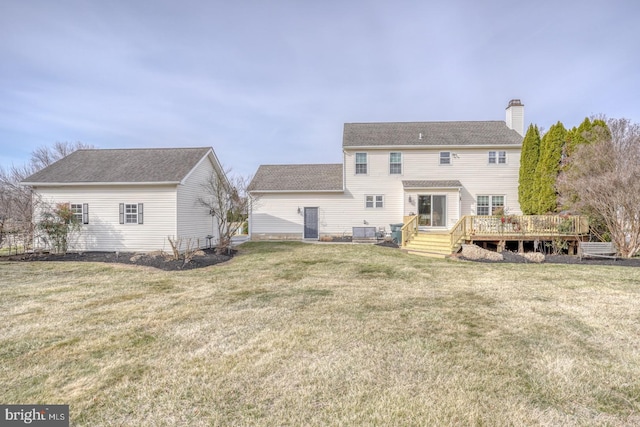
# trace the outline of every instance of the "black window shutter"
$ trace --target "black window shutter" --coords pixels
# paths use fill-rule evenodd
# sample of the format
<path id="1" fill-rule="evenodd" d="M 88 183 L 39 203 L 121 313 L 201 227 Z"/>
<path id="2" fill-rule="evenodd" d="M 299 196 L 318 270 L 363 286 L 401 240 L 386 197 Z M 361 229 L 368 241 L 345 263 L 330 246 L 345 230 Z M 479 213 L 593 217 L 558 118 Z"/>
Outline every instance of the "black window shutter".
<path id="1" fill-rule="evenodd" d="M 119 208 L 119 220 L 120 224 L 124 224 L 124 203 L 120 203 Z"/>
<path id="2" fill-rule="evenodd" d="M 84 203 L 82 208 L 82 212 L 83 224 L 89 224 L 89 218 L 88 203 Z"/>
<path id="3" fill-rule="evenodd" d="M 143 223 L 144 218 L 143 203 L 138 203 L 138 224 L 143 224 L 144 222 Z"/>

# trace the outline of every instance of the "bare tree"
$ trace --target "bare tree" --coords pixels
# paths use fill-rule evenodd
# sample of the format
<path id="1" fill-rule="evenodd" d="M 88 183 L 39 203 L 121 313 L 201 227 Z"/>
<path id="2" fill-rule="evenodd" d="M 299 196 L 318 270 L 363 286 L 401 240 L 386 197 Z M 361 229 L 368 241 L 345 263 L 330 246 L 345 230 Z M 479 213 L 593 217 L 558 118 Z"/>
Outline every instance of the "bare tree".
<path id="1" fill-rule="evenodd" d="M 602 135 L 591 143 L 581 144 L 569 159 L 567 167 L 558 180 L 558 190 L 566 206 L 589 215 L 596 221 L 600 221 L 605 225 L 611 239 L 616 245 L 622 256 L 631 257 L 640 251 L 640 125 L 632 123 L 627 119 L 611 119 L 607 121 L 611 135 Z"/>
<path id="2" fill-rule="evenodd" d="M 32 152 L 30 162 L 20 167 L 13 165 L 7 168 L 0 167 L 0 248 L 7 237 L 11 237 L 18 241 L 24 249 L 31 240 L 34 227 L 32 218 L 35 198 L 31 188 L 19 185 L 21 181 L 58 160 L 79 149 L 93 148 L 93 146 L 79 142 L 72 143 L 66 142 L 57 142 L 51 146 L 40 146 Z"/>
<path id="3" fill-rule="evenodd" d="M 35 171 L 29 166 L 17 167 L 12 165 L 10 168 L 6 169 L 0 166 L 0 247 L 6 244 L 8 238 L 10 246 L 14 243 L 23 247 L 30 241 L 29 237 L 33 230 L 32 216 L 33 198 L 31 189 L 20 185 L 22 180 L 33 173 Z"/>
<path id="4" fill-rule="evenodd" d="M 41 146 L 35 149 L 31 154 L 31 158 L 30 162 L 35 172 L 36 171 L 40 170 L 59 160 L 77 150 L 95 148 L 94 146 L 77 141 L 72 143 L 67 141 L 61 142 L 57 141 L 51 146 Z"/>
<path id="5" fill-rule="evenodd" d="M 247 189 L 251 179 L 237 175 L 232 175 L 230 170 L 225 171 L 217 169 L 209 175 L 207 181 L 203 185 L 203 189 L 206 195 L 198 199 L 199 203 L 208 208 L 210 213 L 215 219 L 217 225 L 219 240 L 216 249 L 218 253 L 222 253 L 227 252 L 231 244 L 231 237 L 236 234 L 246 219 L 250 200 Z"/>

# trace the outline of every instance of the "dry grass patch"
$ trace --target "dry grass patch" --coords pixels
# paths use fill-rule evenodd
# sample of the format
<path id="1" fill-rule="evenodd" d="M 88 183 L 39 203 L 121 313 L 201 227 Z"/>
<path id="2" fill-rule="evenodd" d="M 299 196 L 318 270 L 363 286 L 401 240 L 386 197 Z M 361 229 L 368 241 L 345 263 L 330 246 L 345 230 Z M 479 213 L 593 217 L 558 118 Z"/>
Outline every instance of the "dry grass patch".
<path id="1" fill-rule="evenodd" d="M 242 246 L 241 254 L 229 263 L 196 271 L 164 272 L 134 267 L 84 263 L 0 263 L 0 384 L 0 401 L 8 403 L 69 403 L 74 425 L 325 425 L 392 424 L 396 425 L 477 424 L 631 425 L 640 423 L 640 287 L 640 270 L 630 268 L 519 264 L 481 264 L 423 259 L 385 248 L 361 245 L 308 245 L 296 243 L 251 243 Z"/>

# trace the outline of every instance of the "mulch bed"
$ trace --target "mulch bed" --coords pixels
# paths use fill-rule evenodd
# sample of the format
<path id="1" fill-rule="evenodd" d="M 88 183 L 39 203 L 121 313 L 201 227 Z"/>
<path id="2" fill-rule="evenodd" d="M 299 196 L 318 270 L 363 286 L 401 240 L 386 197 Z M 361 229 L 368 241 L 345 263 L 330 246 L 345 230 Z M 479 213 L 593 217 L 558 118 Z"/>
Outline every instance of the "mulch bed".
<path id="1" fill-rule="evenodd" d="M 598 258 L 583 258 L 581 261 L 578 256 L 564 255 L 546 255 L 543 263 L 560 264 L 593 265 L 606 265 L 613 266 L 636 267 L 640 267 L 640 258 L 620 258 L 616 259 Z M 462 257 L 458 257 L 459 259 L 476 262 L 493 263 L 533 263 L 517 253 L 509 251 L 503 251 L 502 253 L 504 260 L 500 261 L 481 259 L 476 260 Z"/>
<path id="2" fill-rule="evenodd" d="M 17 261 L 73 261 L 116 263 L 151 267 L 167 271 L 188 270 L 211 266 L 225 262 L 231 259 L 237 251 L 232 249 L 226 255 L 219 255 L 215 253 L 215 249 L 206 249 L 200 251 L 187 263 L 183 260 L 174 260 L 169 258 L 167 254 L 155 253 L 149 253 L 151 254 L 123 252 L 118 253 L 112 252 L 94 252 L 61 254 L 39 253 L 28 253 L 24 254 L 0 257 L 0 260 Z"/>
<path id="3" fill-rule="evenodd" d="M 189 270 L 206 267 L 226 262 L 236 254 L 238 250 L 230 250 L 229 254 L 223 255 L 216 254 L 214 249 L 204 249 L 186 264 L 183 260 L 173 260 L 158 253 L 151 254 L 103 252 L 69 253 L 65 254 L 31 253 L 0 257 L 0 261 L 57 261 L 118 263 L 151 267 L 167 271 Z M 559 264 L 602 265 L 633 267 L 640 267 L 640 258 L 625 259 L 627 258 L 610 259 L 584 258 L 580 260 L 577 256 L 561 255 L 546 255 L 544 263 Z M 520 255 L 509 250 L 502 252 L 504 259 L 500 261 L 481 259 L 471 259 L 458 255 L 458 259 L 467 261 L 489 263 L 533 263 Z M 381 247 L 399 248 L 395 243 L 382 241 L 376 244 Z"/>

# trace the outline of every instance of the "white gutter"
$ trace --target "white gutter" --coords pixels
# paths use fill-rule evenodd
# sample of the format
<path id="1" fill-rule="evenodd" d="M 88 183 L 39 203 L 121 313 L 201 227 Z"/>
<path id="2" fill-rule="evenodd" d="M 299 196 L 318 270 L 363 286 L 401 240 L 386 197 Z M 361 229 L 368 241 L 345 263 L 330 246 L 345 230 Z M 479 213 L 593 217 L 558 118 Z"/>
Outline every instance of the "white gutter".
<path id="1" fill-rule="evenodd" d="M 520 143 L 518 144 L 476 144 L 470 145 L 462 144 L 458 145 L 454 144 L 434 145 L 373 145 L 351 146 L 343 146 L 343 151 L 347 150 L 373 150 L 377 149 L 384 150 L 396 150 L 403 149 L 401 150 L 440 149 L 447 149 L 449 150 L 467 148 L 480 148 L 503 147 L 512 147 L 519 148 L 523 145 Z"/>
<path id="2" fill-rule="evenodd" d="M 344 189 L 339 190 L 255 190 L 248 192 L 251 193 L 261 194 L 264 193 L 272 193 L 276 194 L 283 193 L 289 193 L 293 194 L 298 193 L 302 194 L 315 193 L 343 193 Z"/>
<path id="3" fill-rule="evenodd" d="M 162 181 L 160 182 L 21 182 L 20 185 L 27 186 L 43 187 L 64 186 L 68 187 L 71 186 L 138 186 L 142 185 L 146 186 L 155 185 L 176 185 L 180 184 L 180 181 Z"/>

